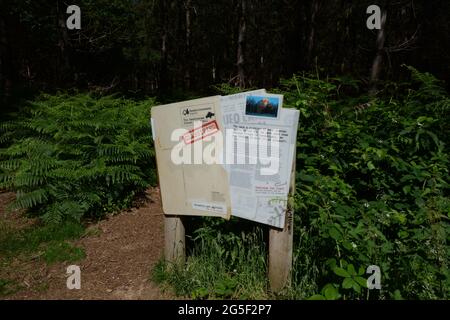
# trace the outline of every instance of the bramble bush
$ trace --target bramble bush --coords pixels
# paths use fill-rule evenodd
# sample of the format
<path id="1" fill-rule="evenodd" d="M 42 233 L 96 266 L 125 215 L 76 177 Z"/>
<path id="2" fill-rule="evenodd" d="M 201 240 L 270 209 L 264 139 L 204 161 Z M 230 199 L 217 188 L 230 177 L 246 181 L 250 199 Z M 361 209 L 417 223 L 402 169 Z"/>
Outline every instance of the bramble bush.
<path id="1" fill-rule="evenodd" d="M 438 81 L 432 75 L 410 68 L 415 89 L 408 89 L 393 96 L 385 92 L 374 98 L 361 96 L 355 99 L 344 94 L 347 85 L 337 79 L 325 81 L 298 76 L 284 83 L 287 105 L 298 108 L 301 112 L 298 138 L 296 211 L 296 258 L 294 284 L 304 282 L 304 274 L 309 275 L 310 287 L 316 287 L 314 299 L 357 299 L 378 298 L 387 299 L 402 298 L 430 299 L 447 298 L 450 292 L 449 253 L 448 241 L 450 209 L 449 174 L 450 98 Z M 365 270 L 372 264 L 381 268 L 381 291 L 366 289 Z"/>
<path id="2" fill-rule="evenodd" d="M 85 94 L 71 95 L 60 94 L 56 95 L 43 95 L 29 104 L 21 114 L 20 119 L 1 124 L 0 144 L 5 147 L 0 150 L 0 188 L 15 191 L 17 196 L 10 209 L 25 209 L 49 223 L 57 223 L 67 220 L 79 220 L 83 217 L 98 217 L 106 213 L 129 206 L 135 194 L 156 181 L 154 155 L 149 123 L 150 107 L 154 104 L 153 100 L 136 102 L 111 96 L 98 98 Z"/>

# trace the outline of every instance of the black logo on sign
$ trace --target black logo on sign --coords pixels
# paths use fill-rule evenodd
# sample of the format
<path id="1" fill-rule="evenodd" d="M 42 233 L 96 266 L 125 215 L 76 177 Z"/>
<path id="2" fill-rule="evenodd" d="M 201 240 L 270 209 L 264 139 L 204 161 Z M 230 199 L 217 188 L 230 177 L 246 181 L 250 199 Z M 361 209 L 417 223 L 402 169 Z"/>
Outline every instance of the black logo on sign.
<path id="1" fill-rule="evenodd" d="M 211 118 L 212 119 L 213 118 L 215 114 L 211 112 L 208 112 L 206 116 L 206 119 Z"/>

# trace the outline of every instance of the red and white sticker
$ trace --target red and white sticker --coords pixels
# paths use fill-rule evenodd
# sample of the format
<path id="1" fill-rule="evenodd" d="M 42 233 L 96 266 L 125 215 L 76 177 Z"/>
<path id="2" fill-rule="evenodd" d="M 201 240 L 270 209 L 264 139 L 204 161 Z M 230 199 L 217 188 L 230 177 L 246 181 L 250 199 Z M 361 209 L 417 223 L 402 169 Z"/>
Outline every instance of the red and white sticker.
<path id="1" fill-rule="evenodd" d="M 215 119 L 212 121 L 208 122 L 201 125 L 200 127 L 194 128 L 187 132 L 182 136 L 183 141 L 187 144 L 191 144 L 197 141 L 202 140 L 206 137 L 210 136 L 219 131 L 218 125 Z"/>

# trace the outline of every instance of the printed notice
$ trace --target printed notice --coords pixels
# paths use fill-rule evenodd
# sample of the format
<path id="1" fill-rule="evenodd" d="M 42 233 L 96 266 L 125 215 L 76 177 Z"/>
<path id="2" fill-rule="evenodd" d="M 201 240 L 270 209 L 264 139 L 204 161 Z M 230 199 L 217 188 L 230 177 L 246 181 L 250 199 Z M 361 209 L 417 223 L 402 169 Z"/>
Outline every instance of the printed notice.
<path id="1" fill-rule="evenodd" d="M 203 105 L 187 106 L 180 109 L 181 116 L 183 125 L 188 126 L 193 125 L 195 121 L 210 121 L 216 119 L 214 110 L 213 105 L 209 104 L 205 104 Z"/>
<path id="2" fill-rule="evenodd" d="M 296 143 L 296 138 L 299 115 L 298 110 L 282 108 L 282 96 L 267 94 L 264 89 L 221 97 L 221 107 L 224 125 L 225 129 L 232 129 L 231 134 L 227 134 L 225 139 L 232 139 L 233 143 L 225 142 L 226 146 L 224 152 L 226 156 L 225 167 L 229 176 L 230 194 L 232 211 L 232 215 L 280 228 L 284 227 L 288 195 Z M 276 142 L 276 151 L 272 142 Z"/>
<path id="3" fill-rule="evenodd" d="M 226 214 L 226 205 L 224 204 L 217 203 L 201 202 L 195 201 L 197 202 L 192 202 L 192 208 L 198 210 L 212 212 L 220 214 Z"/>

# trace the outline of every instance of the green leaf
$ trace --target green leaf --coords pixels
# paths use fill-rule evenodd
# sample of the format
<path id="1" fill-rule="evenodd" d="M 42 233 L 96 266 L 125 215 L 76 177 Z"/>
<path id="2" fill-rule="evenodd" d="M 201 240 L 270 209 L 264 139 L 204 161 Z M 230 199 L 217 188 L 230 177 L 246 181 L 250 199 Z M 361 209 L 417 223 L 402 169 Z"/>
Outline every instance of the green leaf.
<path id="1" fill-rule="evenodd" d="M 344 247 L 346 249 L 350 251 L 354 249 L 353 248 L 352 244 L 348 241 L 346 241 L 346 240 L 342 242 L 342 244 Z"/>
<path id="2" fill-rule="evenodd" d="M 299 175 L 299 179 L 306 182 L 312 182 L 316 181 L 316 177 L 313 175 L 309 175 L 301 173 Z"/>
<path id="3" fill-rule="evenodd" d="M 354 282 L 352 278 L 348 277 L 350 278 L 345 278 L 342 283 L 342 287 L 346 289 L 348 289 L 352 287 L 353 286 L 353 282 Z"/>
<path id="4" fill-rule="evenodd" d="M 409 193 L 411 190 L 411 186 L 409 185 L 407 185 L 402 188 L 402 189 L 405 195 Z"/>
<path id="5" fill-rule="evenodd" d="M 342 240 L 342 234 L 337 228 L 333 227 L 331 227 L 329 231 L 330 236 L 335 240 L 338 241 Z"/>
<path id="6" fill-rule="evenodd" d="M 365 278 L 361 277 L 355 277 L 353 278 L 361 287 L 366 288 L 367 288 L 367 280 Z"/>
<path id="7" fill-rule="evenodd" d="M 401 294 L 400 289 L 399 291 L 398 289 L 394 291 L 394 299 L 397 300 L 404 300 L 404 299 Z"/>
<path id="8" fill-rule="evenodd" d="M 347 270 L 350 275 L 353 276 L 357 275 L 357 274 L 353 265 L 351 264 L 350 264 L 347 266 Z"/>
<path id="9" fill-rule="evenodd" d="M 330 284 L 331 285 L 327 285 L 324 289 L 324 294 L 326 299 L 329 300 L 335 300 L 339 298 L 340 296 L 340 295 L 338 291 L 334 286 Z"/>
<path id="10" fill-rule="evenodd" d="M 325 262 L 325 266 L 326 265 L 330 267 L 330 269 L 334 269 L 336 267 L 336 263 L 337 263 L 335 258 L 331 258 L 329 259 Z"/>
<path id="11" fill-rule="evenodd" d="M 350 274 L 344 269 L 339 267 L 335 267 L 337 268 L 333 268 L 335 269 L 333 270 L 335 274 L 341 277 L 350 277 Z"/>
<path id="12" fill-rule="evenodd" d="M 355 292 L 360 293 L 361 289 L 360 285 L 355 281 L 353 281 L 353 287 L 354 291 L 357 291 Z"/>
<path id="13" fill-rule="evenodd" d="M 360 276 L 365 274 L 365 270 L 364 267 L 360 266 L 358 270 L 358 275 Z"/>

